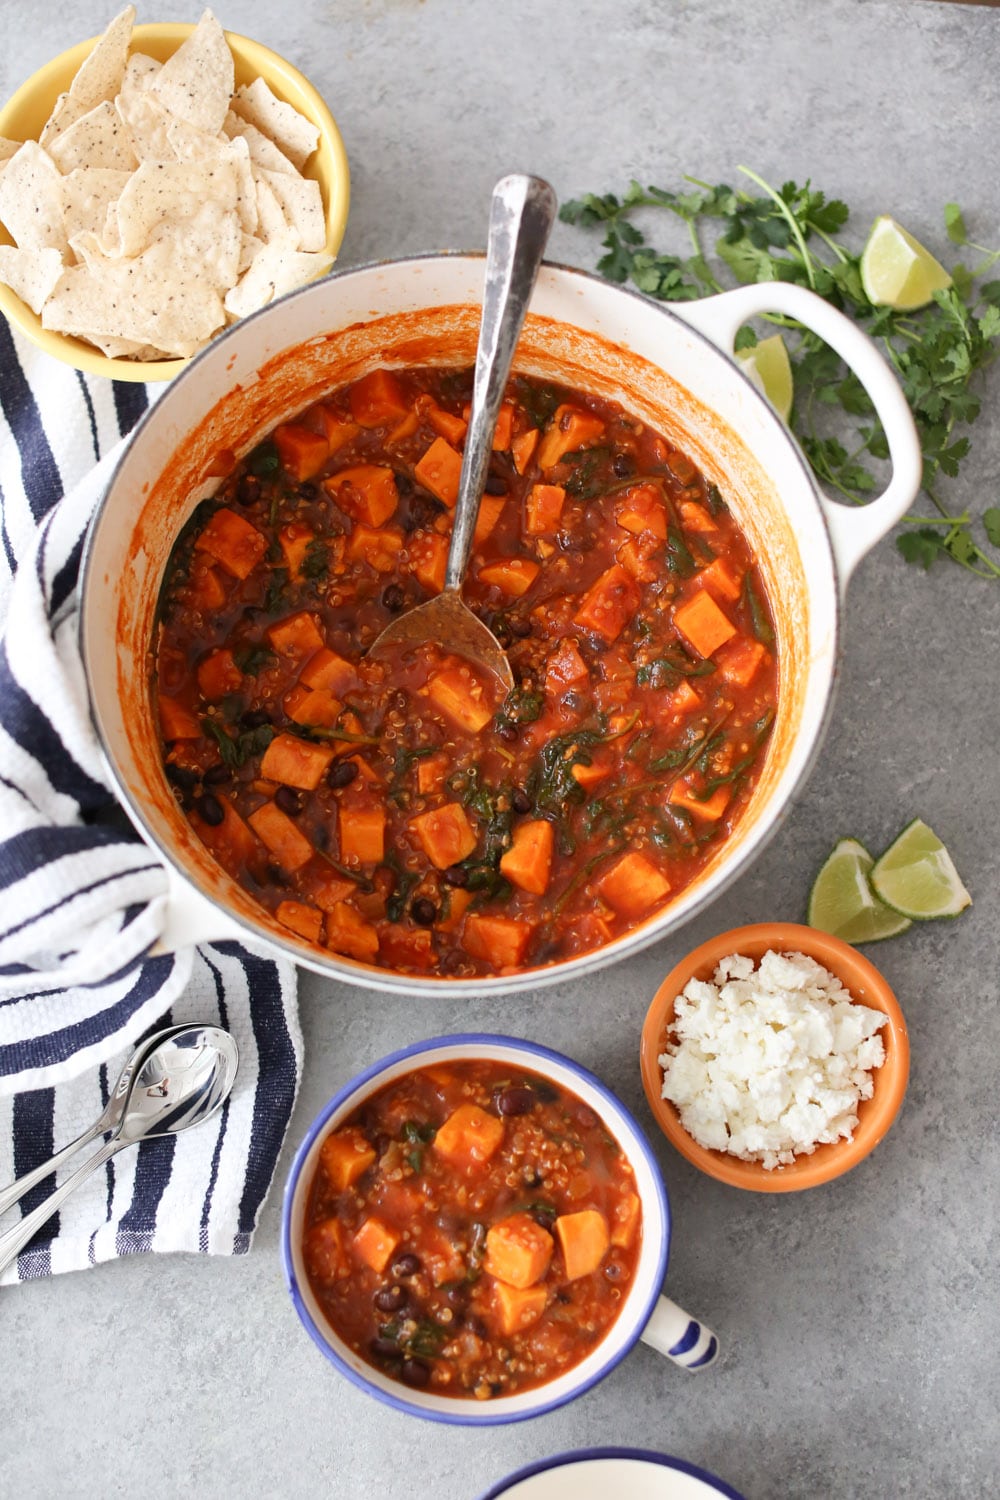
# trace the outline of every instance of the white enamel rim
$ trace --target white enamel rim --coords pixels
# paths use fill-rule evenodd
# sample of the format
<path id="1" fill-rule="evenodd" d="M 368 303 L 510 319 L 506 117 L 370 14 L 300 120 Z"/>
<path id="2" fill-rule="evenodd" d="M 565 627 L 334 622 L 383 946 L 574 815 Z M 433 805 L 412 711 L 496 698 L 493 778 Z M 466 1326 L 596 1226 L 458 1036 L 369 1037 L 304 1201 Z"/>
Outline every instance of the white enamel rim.
<path id="1" fill-rule="evenodd" d="M 602 1500 L 613 1492 L 633 1500 L 709 1500 L 710 1496 L 724 1496 L 731 1500 L 744 1500 L 737 1491 L 713 1474 L 680 1458 L 648 1450 L 620 1447 L 601 1447 L 567 1451 L 529 1464 L 511 1474 L 480 1495 L 477 1500 Z"/>
<path id="2" fill-rule="evenodd" d="M 729 410 L 718 421 L 743 423 L 769 455 L 765 470 L 796 518 L 796 538 L 809 593 L 808 690 L 792 748 L 756 819 L 744 818 L 712 872 L 653 919 L 603 948 L 525 973 L 463 980 L 397 974 L 319 952 L 213 896 L 187 874 L 158 816 L 151 816 L 115 750 L 114 736 L 127 759 L 128 731 L 107 677 L 116 657 L 107 580 L 115 578 L 114 551 L 134 521 L 129 478 L 143 473 L 138 455 L 173 433 L 171 414 L 195 379 L 210 393 L 254 378 L 253 371 L 276 352 L 302 343 L 287 327 L 340 328 L 351 324 L 350 312 L 337 314 L 340 293 L 353 306 L 404 308 L 412 286 L 414 307 L 475 304 L 481 289 L 483 256 L 455 253 L 408 258 L 333 273 L 243 320 L 199 354 L 142 418 L 122 456 L 89 531 L 81 576 L 80 638 L 96 725 L 113 783 L 141 835 L 164 860 L 171 878 L 160 953 L 194 942 L 237 938 L 282 954 L 305 967 L 380 991 L 468 996 L 538 988 L 597 970 L 650 945 L 698 914 L 739 876 L 778 830 L 814 764 L 830 717 L 836 681 L 842 599 L 850 573 L 866 550 L 897 520 L 919 486 L 920 453 L 908 408 L 888 368 L 866 336 L 813 294 L 781 282 L 742 288 L 699 302 L 666 307 L 580 270 L 545 263 L 531 309 L 568 328 L 585 327 L 634 351 L 649 364 L 662 346 L 677 344 L 688 364 L 674 379 L 692 369 Z M 864 373 L 890 437 L 894 476 L 886 494 L 859 511 L 820 498 L 804 457 L 784 425 L 740 368 L 722 353 L 739 324 L 763 309 L 775 307 L 814 323 Z M 189 429 L 176 426 L 175 448 Z"/>

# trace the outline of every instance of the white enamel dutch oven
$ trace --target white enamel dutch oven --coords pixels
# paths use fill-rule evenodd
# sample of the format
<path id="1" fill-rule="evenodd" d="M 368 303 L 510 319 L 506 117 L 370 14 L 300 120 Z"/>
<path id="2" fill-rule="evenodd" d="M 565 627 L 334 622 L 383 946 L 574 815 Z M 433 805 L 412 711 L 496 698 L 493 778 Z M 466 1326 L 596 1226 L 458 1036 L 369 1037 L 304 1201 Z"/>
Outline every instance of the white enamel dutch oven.
<path id="1" fill-rule="evenodd" d="M 515 369 L 615 399 L 680 445 L 720 489 L 757 554 L 776 619 L 780 682 L 778 711 L 761 778 L 738 827 L 695 881 L 666 909 L 605 948 L 522 974 L 463 980 L 398 975 L 328 953 L 278 926 L 211 858 L 180 811 L 163 774 L 150 698 L 150 650 L 158 592 L 173 542 L 197 503 L 216 489 L 220 453 L 245 454 L 275 426 L 334 389 L 381 365 L 471 365 L 474 359 L 484 267 L 482 256 L 455 254 L 410 259 L 334 274 L 243 320 L 194 359 L 146 414 L 121 458 L 92 526 L 82 574 L 81 639 L 94 716 L 114 782 L 135 826 L 170 869 L 170 891 L 159 950 L 215 939 L 246 939 L 322 973 L 380 990 L 475 995 L 534 987 L 575 977 L 634 953 L 682 925 L 747 867 L 779 825 L 815 759 L 831 708 L 837 669 L 839 619 L 848 580 L 859 560 L 900 518 L 920 488 L 921 454 L 911 415 L 896 380 L 872 343 L 854 325 L 810 292 L 781 282 L 755 285 L 670 309 L 578 270 L 548 265 L 542 270 L 515 360 Z M 893 477 L 882 495 L 863 508 L 845 507 L 820 496 L 801 452 L 783 423 L 730 357 L 737 328 L 752 316 L 771 310 L 801 320 L 841 353 L 869 393 L 888 437 Z"/>

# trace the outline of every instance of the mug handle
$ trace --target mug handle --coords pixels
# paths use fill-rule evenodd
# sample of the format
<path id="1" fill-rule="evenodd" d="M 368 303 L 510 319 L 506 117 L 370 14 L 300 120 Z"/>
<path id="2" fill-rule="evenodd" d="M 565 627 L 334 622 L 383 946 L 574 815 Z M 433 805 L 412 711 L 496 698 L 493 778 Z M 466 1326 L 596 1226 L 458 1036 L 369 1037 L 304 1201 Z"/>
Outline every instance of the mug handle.
<path id="1" fill-rule="evenodd" d="M 650 1318 L 640 1336 L 641 1340 L 689 1372 L 703 1370 L 715 1363 L 719 1354 L 719 1341 L 712 1331 L 669 1299 L 661 1295 L 655 1304 Z"/>
<path id="2" fill-rule="evenodd" d="M 838 502 L 818 493 L 829 533 L 843 597 L 850 577 L 860 560 L 903 516 L 919 492 L 922 479 L 922 454 L 914 419 L 896 377 L 872 340 L 844 315 L 812 291 L 785 281 L 755 283 L 697 301 L 673 305 L 671 310 L 732 358 L 736 333 L 743 324 L 756 315 L 774 312 L 796 319 L 831 345 L 865 387 L 886 435 L 892 466 L 891 481 L 880 496 L 858 508 Z"/>

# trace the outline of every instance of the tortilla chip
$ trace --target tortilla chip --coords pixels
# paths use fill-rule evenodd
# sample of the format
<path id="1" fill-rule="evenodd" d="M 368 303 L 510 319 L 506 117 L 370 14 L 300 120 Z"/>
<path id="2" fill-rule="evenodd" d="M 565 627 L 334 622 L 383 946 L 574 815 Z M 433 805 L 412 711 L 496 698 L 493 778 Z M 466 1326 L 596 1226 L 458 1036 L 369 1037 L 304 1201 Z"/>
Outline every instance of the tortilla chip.
<path id="1" fill-rule="evenodd" d="M 254 179 L 256 196 L 256 205 L 258 222 L 256 231 L 261 241 L 266 244 L 279 244 L 292 249 L 298 248 L 293 231 L 285 217 L 279 200 L 263 174 L 256 174 Z"/>
<path id="2" fill-rule="evenodd" d="M 142 53 L 134 53 L 128 58 L 118 96 L 128 102 L 145 91 L 154 76 L 161 70 L 162 63 Z"/>
<path id="3" fill-rule="evenodd" d="M 47 152 L 33 141 L 26 141 L 7 163 L 0 180 L 0 218 L 11 237 L 20 248 L 29 249 L 53 248 L 64 254 L 68 248 L 68 239 L 65 228 L 62 203 L 62 177 Z"/>
<path id="4" fill-rule="evenodd" d="M 112 20 L 76 74 L 70 86 L 69 94 L 72 99 L 82 105 L 85 112 L 104 102 L 111 102 L 119 90 L 124 75 L 135 15 L 135 8 L 130 4 Z"/>
<path id="5" fill-rule="evenodd" d="M 117 217 L 123 256 L 136 256 L 150 241 L 157 225 L 194 219 L 205 205 L 213 205 L 235 212 L 239 195 L 237 173 L 232 160 L 217 158 L 205 161 L 145 162 L 137 168 L 124 188 L 117 205 Z"/>
<path id="6" fill-rule="evenodd" d="M 291 106 L 276 97 L 262 78 L 258 77 L 249 85 L 241 85 L 232 101 L 232 109 L 236 114 L 256 127 L 276 145 L 297 169 L 301 169 L 316 148 L 319 138 L 319 129 Z"/>
<path id="7" fill-rule="evenodd" d="M 47 149 L 60 171 L 66 175 L 79 168 L 131 171 L 137 164 L 130 133 L 111 102 L 104 101 L 76 121 L 57 137 Z"/>
<path id="8" fill-rule="evenodd" d="M 70 97 L 68 92 L 59 95 L 51 113 L 39 136 L 38 144 L 46 149 L 69 127 L 89 111 L 79 100 Z"/>
<path id="9" fill-rule="evenodd" d="M 305 282 L 325 273 L 332 264 L 332 257 L 324 253 L 305 253 L 276 244 L 263 247 L 239 282 L 225 297 L 225 310 L 232 321 L 245 316 Z"/>
<path id="10" fill-rule="evenodd" d="M 326 228 L 322 197 L 318 184 L 314 180 L 295 175 L 262 171 L 257 176 L 265 180 L 279 203 L 284 217 L 291 229 L 295 242 L 295 248 L 308 252 L 322 250 L 326 242 Z"/>
<path id="11" fill-rule="evenodd" d="M 0 245 L 0 282 L 6 283 L 22 301 L 26 303 L 36 315 L 40 315 L 43 305 L 51 294 L 64 269 L 62 256 L 56 249 L 19 249 L 6 245 Z"/>
<path id="12" fill-rule="evenodd" d="M 242 138 L 247 142 L 251 163 L 269 171 L 295 173 L 295 166 L 274 143 L 255 126 L 244 120 L 232 111 L 228 112 L 223 127 L 224 133 L 231 139 Z"/>
<path id="13" fill-rule="evenodd" d="M 229 108 L 234 86 L 234 63 L 224 32 L 211 11 L 207 9 L 192 33 L 149 83 L 146 91 L 172 115 L 214 135 L 219 132 Z"/>
<path id="14" fill-rule="evenodd" d="M 0 136 L 0 161 L 6 161 L 18 151 L 23 143 L 12 139 Z"/>
<path id="15" fill-rule="evenodd" d="M 62 184 L 64 221 L 66 233 L 71 245 L 74 236 L 83 231 L 89 231 L 100 237 L 104 232 L 107 221 L 109 206 L 116 203 L 130 176 L 130 172 L 101 168 L 78 168 L 64 177 Z"/>

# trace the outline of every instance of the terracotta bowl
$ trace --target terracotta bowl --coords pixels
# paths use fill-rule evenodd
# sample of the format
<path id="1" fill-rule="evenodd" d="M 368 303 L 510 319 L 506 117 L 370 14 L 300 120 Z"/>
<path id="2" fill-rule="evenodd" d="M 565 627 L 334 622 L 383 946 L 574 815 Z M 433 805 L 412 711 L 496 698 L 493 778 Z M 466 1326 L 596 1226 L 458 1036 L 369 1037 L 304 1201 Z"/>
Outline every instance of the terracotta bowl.
<path id="1" fill-rule="evenodd" d="M 665 1135 L 684 1157 L 712 1177 L 733 1186 L 761 1192 L 791 1192 L 828 1182 L 851 1169 L 877 1146 L 891 1126 L 901 1106 L 909 1073 L 909 1042 L 904 1016 L 890 986 L 870 961 L 843 940 L 804 925 L 774 922 L 747 926 L 723 932 L 692 951 L 667 975 L 653 998 L 643 1026 L 640 1055 L 643 1084 L 651 1110 Z M 886 1014 L 887 1024 L 881 1031 L 886 1053 L 885 1063 L 874 1072 L 875 1087 L 872 1097 L 858 1105 L 859 1122 L 851 1139 L 818 1146 L 812 1154 L 799 1156 L 792 1164 L 771 1169 L 698 1144 L 681 1123 L 677 1108 L 661 1095 L 663 1075 L 658 1059 L 665 1049 L 676 1000 L 690 979 L 710 980 L 720 960 L 735 952 L 759 961 L 768 950 L 806 953 L 841 980 L 854 1000 Z"/>
<path id="2" fill-rule="evenodd" d="M 235 33 L 225 32 L 234 61 L 237 87 L 263 77 L 273 93 L 309 119 L 320 131 L 318 146 L 302 170 L 320 184 L 326 219 L 326 252 L 335 258 L 343 237 L 349 208 L 349 170 L 346 152 L 337 126 L 321 95 L 291 63 L 260 43 Z M 140 361 L 107 357 L 99 349 L 80 339 L 43 328 L 41 320 L 8 286 L 0 284 L 0 311 L 44 352 L 87 373 L 119 380 L 150 382 L 170 380 L 190 361 L 183 359 Z M 65 91 L 97 40 L 96 36 L 63 52 L 30 76 L 0 111 L 0 136 L 16 140 L 37 139 L 61 92 Z M 195 29 L 193 23 L 146 23 L 132 27 L 131 49 L 165 62 Z M 12 243 L 5 229 L 0 224 L 0 243 Z"/>

